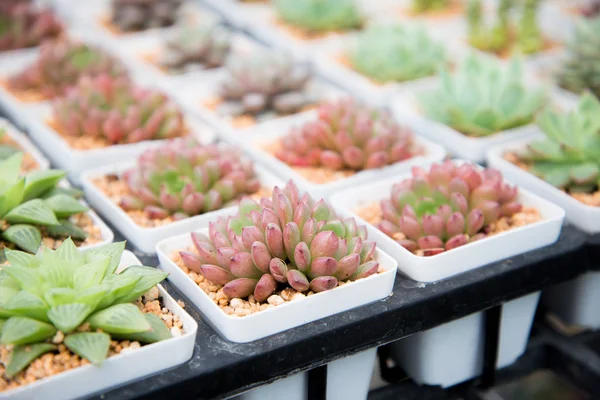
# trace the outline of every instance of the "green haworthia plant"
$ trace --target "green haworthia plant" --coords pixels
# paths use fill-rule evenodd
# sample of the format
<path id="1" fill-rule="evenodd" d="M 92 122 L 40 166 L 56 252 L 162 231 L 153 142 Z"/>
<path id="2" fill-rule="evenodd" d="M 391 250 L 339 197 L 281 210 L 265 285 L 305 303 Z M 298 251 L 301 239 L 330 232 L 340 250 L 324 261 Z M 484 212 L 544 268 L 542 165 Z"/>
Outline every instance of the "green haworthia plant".
<path id="1" fill-rule="evenodd" d="M 588 20 L 582 20 L 578 22 L 573 39 L 567 45 L 567 58 L 559 72 L 557 79 L 560 86 L 572 92 L 579 93 L 586 89 L 588 89 L 600 99 L 600 17 Z"/>
<path id="2" fill-rule="evenodd" d="M 519 158 L 530 165 L 529 171 L 551 184 L 568 192 L 583 192 L 590 193 L 598 189 L 600 182 L 600 101 L 588 92 L 581 99 L 576 109 L 566 114 L 562 114 L 548 110 L 541 114 L 537 121 L 538 125 L 546 135 L 545 139 L 532 142 L 527 147 L 526 151 L 519 153 Z"/>
<path id="3" fill-rule="evenodd" d="M 470 55 L 453 75 L 446 67 L 440 72 L 440 86 L 435 90 L 422 93 L 417 100 L 426 116 L 442 123 L 468 136 L 479 137 L 487 136 L 498 132 L 523 126 L 532 122 L 536 114 L 545 103 L 546 92 L 541 88 L 529 88 L 525 85 L 521 62 L 514 58 L 506 68 L 499 61 Z"/>
<path id="4" fill-rule="evenodd" d="M 308 31 L 321 32 L 352 29 L 359 27 L 362 23 L 362 17 L 354 0 L 274 0 L 275 8 L 279 16 L 284 22 Z"/>
<path id="5" fill-rule="evenodd" d="M 443 10 L 449 6 L 450 2 L 449 0 L 412 0 L 412 7 L 415 12 L 420 13 L 439 10 Z"/>
<path id="6" fill-rule="evenodd" d="M 536 53 L 544 47 L 544 41 L 537 20 L 537 11 L 539 4 L 539 0 L 524 0 L 522 4 L 521 17 L 516 28 L 511 22 L 511 12 L 514 7 L 514 0 L 500 0 L 497 9 L 496 22 L 490 27 L 485 27 L 482 4 L 482 0 L 469 0 L 467 7 L 467 19 L 469 30 L 469 43 L 480 50 L 499 54 L 511 49 L 514 40 L 516 40 L 515 49 L 525 54 Z"/>
<path id="7" fill-rule="evenodd" d="M 21 177 L 20 170 L 22 153 L 16 153 L 0 163 L 0 235 L 3 240 L 23 250 L 34 253 L 38 250 L 42 240 L 42 229 L 45 235 L 53 237 L 66 237 L 71 236 L 77 240 L 84 240 L 87 236 L 86 232 L 69 221 L 70 216 L 89 210 L 75 198 L 81 194 L 71 189 L 58 187 L 58 183 L 65 177 L 66 172 L 59 170 L 45 170 L 33 171 Z"/>
<path id="8" fill-rule="evenodd" d="M 45 247 L 40 249 L 36 255 L 10 250 L 5 253 L 10 264 L 0 269 L 0 344 L 13 347 L 4 373 L 11 379 L 42 354 L 57 350 L 51 340 L 59 330 L 66 335 L 63 343 L 71 351 L 97 365 L 107 357 L 110 341 L 124 339 L 152 343 L 171 337 L 169 330 L 156 315 L 143 313 L 133 302 L 167 277 L 167 274 L 157 269 L 143 266 L 132 266 L 119 273 L 116 272 L 124 247 L 124 242 L 111 244 L 81 252 L 70 239 L 66 239 L 56 251 Z M 91 331 L 79 328 L 84 324 L 88 324 Z"/>
<path id="9" fill-rule="evenodd" d="M 518 30 L 518 44 L 519 50 L 525 54 L 535 53 L 541 50 L 544 46 L 544 40 L 539 26 L 537 22 L 537 11 L 539 4 L 539 0 L 524 0 L 522 14 Z"/>
<path id="10" fill-rule="evenodd" d="M 402 82 L 425 77 L 435 74 L 444 63 L 445 59 L 443 45 L 433 40 L 423 28 L 408 28 L 401 24 L 374 25 L 358 35 L 354 44 L 347 53 L 351 64 L 355 70 L 379 82 Z"/>

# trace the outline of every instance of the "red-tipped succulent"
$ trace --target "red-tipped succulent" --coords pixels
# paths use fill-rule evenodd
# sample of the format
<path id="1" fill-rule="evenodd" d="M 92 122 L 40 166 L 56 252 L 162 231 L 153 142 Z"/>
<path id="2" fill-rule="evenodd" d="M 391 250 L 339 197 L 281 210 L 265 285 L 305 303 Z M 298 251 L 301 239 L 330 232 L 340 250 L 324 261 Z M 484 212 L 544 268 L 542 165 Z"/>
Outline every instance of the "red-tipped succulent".
<path id="1" fill-rule="evenodd" d="M 231 146 L 213 144 L 204 146 L 197 143 L 192 139 L 178 138 L 161 147 L 148 150 L 140 156 L 136 166 L 124 172 L 123 177 L 131 194 L 123 197 L 120 203 L 121 207 L 127 210 L 143 210 L 150 219 L 162 219 L 172 215 L 174 219 L 181 219 L 216 210 L 245 195 L 257 192 L 260 188 L 260 183 L 254 171 L 253 163 L 242 155 L 240 150 Z"/>
<path id="2" fill-rule="evenodd" d="M 44 9 L 40 9 L 39 5 L 29 1 L 9 0 L 2 0 L 0 3 L 0 51 L 25 48 L 39 45 L 43 40 L 56 37 L 63 31 L 63 27 L 50 10 Z"/>
<path id="3" fill-rule="evenodd" d="M 104 138 L 110 144 L 139 142 L 144 140 L 165 139 L 186 135 L 184 117 L 177 105 L 164 94 L 159 91 L 138 86 L 126 77 L 112 77 L 108 75 L 101 75 L 93 78 L 83 77 L 77 85 L 69 89 L 64 97 L 58 98 L 53 102 L 54 114 L 56 120 L 66 134 L 73 136 L 87 136 Z"/>
<path id="4" fill-rule="evenodd" d="M 191 270 L 201 274 L 212 283 L 223 285 L 224 294 L 230 298 L 245 298 L 252 294 L 258 302 L 264 301 L 280 287 L 290 287 L 300 292 L 308 291 L 321 292 L 337 287 L 339 281 L 355 280 L 375 274 L 380 264 L 374 259 L 375 243 L 367 240 L 366 227 L 357 225 L 354 219 L 339 219 L 328 205 L 322 200 L 316 203 L 306 194 L 301 197 L 295 185 L 291 182 L 282 189 L 275 187 L 271 198 L 264 198 L 258 203 L 248 198 L 242 200 L 238 214 L 229 218 L 221 218 L 210 224 L 208 236 L 193 232 L 192 237 L 197 253 L 181 251 L 183 263 Z"/>
<path id="5" fill-rule="evenodd" d="M 480 168 L 472 164 L 457 165 L 450 160 L 440 164 L 433 164 L 428 171 L 418 167 L 413 168 L 413 176 L 393 186 L 391 197 L 381 202 L 382 220 L 377 227 L 409 250 L 415 252 L 421 250 L 424 255 L 434 255 L 466 244 L 485 237 L 488 231 L 488 226 L 502 217 L 510 216 L 522 210 L 522 205 L 517 201 L 518 189 L 504 182 L 501 173 L 497 170 Z"/>
<path id="6" fill-rule="evenodd" d="M 397 124 L 387 113 L 371 109 L 346 97 L 346 99 L 324 103 L 317 110 L 318 118 L 294 129 L 281 140 L 282 147 L 275 154 L 279 159 L 292 166 L 320 166 L 335 170 L 345 169 L 360 170 L 383 167 L 412 157 L 415 151 L 412 132 Z"/>
<path id="7" fill-rule="evenodd" d="M 64 94 L 68 88 L 77 84 L 78 80 L 85 76 L 92 77 L 104 74 L 112 76 L 124 76 L 128 74 L 125 67 L 119 60 L 100 48 L 82 43 L 68 40 L 55 40 L 44 43 L 41 47 L 38 59 L 31 65 L 21 72 L 11 77 L 9 81 L 10 86 L 19 90 L 37 90 L 45 98 L 52 98 Z"/>

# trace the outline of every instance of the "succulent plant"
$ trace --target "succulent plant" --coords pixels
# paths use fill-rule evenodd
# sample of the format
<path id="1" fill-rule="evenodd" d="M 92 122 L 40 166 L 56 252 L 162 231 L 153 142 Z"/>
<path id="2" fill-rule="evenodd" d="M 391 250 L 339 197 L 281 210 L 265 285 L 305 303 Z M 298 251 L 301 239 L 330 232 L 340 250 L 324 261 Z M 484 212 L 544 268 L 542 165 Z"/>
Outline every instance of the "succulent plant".
<path id="1" fill-rule="evenodd" d="M 580 93 L 585 89 L 589 89 L 593 93 L 600 98 L 600 52 L 597 51 L 600 49 L 600 16 L 593 19 L 579 21 L 573 39 L 567 44 L 567 58 L 562 67 L 557 78 L 561 87 L 576 93 Z"/>
<path id="2" fill-rule="evenodd" d="M 537 20 L 537 11 L 539 4 L 539 0 L 524 0 L 522 14 L 518 34 L 518 43 L 519 49 L 522 53 L 527 54 L 535 53 L 541 50 L 544 46 L 544 42 Z"/>
<path id="3" fill-rule="evenodd" d="M 472 46 L 483 51 L 499 53 L 506 49 L 509 45 L 510 25 L 509 16 L 514 0 L 500 0 L 497 10 L 497 20 L 492 28 L 488 28 L 484 26 L 482 14 L 482 5 L 481 0 L 469 0 L 467 7 L 467 19 L 469 30 L 469 41 Z"/>
<path id="4" fill-rule="evenodd" d="M 177 28 L 176 34 L 172 39 L 167 41 L 165 52 L 159 63 L 169 69 L 180 70 L 184 69 L 190 64 L 200 64 L 206 68 L 214 68 L 223 65 L 230 50 L 230 32 L 222 25 L 215 23 L 206 22 L 202 24 L 185 24 Z"/>
<path id="5" fill-rule="evenodd" d="M 112 4 L 112 22 L 122 31 L 136 31 L 173 25 L 177 19 L 180 8 L 184 0 L 111 0 Z"/>
<path id="6" fill-rule="evenodd" d="M 11 77 L 8 84 L 12 87 L 21 90 L 35 90 L 39 92 L 46 98 L 53 98 L 64 94 L 68 88 L 76 85 L 80 77 L 93 77 L 103 74 L 114 76 L 127 76 L 127 70 L 121 62 L 100 48 L 82 43 L 66 40 L 57 40 L 45 43 L 41 46 L 40 55 L 37 60 L 23 71 Z"/>
<path id="7" fill-rule="evenodd" d="M 444 9 L 449 6 L 449 0 L 412 0 L 412 7 L 417 13 L 421 13 L 431 11 Z"/>
<path id="8" fill-rule="evenodd" d="M 221 218 L 209 225 L 208 236 L 200 233 L 193 233 L 192 238 L 198 254 L 182 251 L 181 256 L 186 266 L 191 270 L 201 274 L 213 284 L 223 285 L 224 294 L 230 298 L 245 298 L 252 294 L 258 302 L 265 301 L 276 289 L 280 283 L 301 292 L 309 290 L 319 292 L 336 288 L 339 281 L 354 280 L 370 276 L 378 271 L 378 262 L 374 260 L 375 242 L 367 241 L 366 227 L 357 225 L 354 219 L 339 219 L 331 208 L 322 200 L 316 203 L 306 194 L 301 197 L 295 185 L 291 182 L 282 189 L 275 187 L 271 199 L 265 197 L 258 203 L 248 198 L 243 199 L 238 213 L 233 217 Z"/>
<path id="9" fill-rule="evenodd" d="M 59 36 L 63 30 L 62 26 L 50 10 L 42 10 L 32 2 L 9 0 L 3 0 L 0 4 L 0 51 L 10 50 L 30 47 L 39 45 L 43 40 Z"/>
<path id="10" fill-rule="evenodd" d="M 482 17 L 482 7 L 481 0 L 469 0 L 467 8 L 467 19 L 469 27 L 469 41 L 472 46 L 481 50 L 502 55 L 514 50 L 527 54 L 535 53 L 543 49 L 544 41 L 537 20 L 537 12 L 540 0 L 522 0 L 521 5 L 521 18 L 516 28 L 511 21 L 511 13 L 515 0 L 500 0 L 497 9 L 497 20 L 491 28 L 486 27 Z"/>
<path id="11" fill-rule="evenodd" d="M 502 131 L 526 125 L 533 121 L 536 113 L 545 103 L 545 91 L 541 88 L 529 88 L 525 85 L 521 62 L 514 58 L 507 67 L 498 61 L 482 57 L 470 56 L 458 68 L 454 75 L 445 67 L 440 74 L 441 82 L 438 89 L 422 93 L 419 97 L 419 103 L 426 116 L 442 123 L 466 135 L 476 137 L 487 136 Z"/>
<path id="12" fill-rule="evenodd" d="M 123 176 L 131 195 L 124 196 L 120 205 L 127 210 L 143 210 L 151 218 L 165 218 L 171 215 L 177 220 L 216 210 L 243 196 L 257 192 L 260 188 L 260 182 L 255 174 L 252 162 L 244 157 L 240 150 L 234 147 L 215 144 L 203 146 L 196 143 L 194 139 L 180 138 L 173 140 L 164 146 L 148 150 L 140 156 L 136 166 L 126 171 Z"/>
<path id="13" fill-rule="evenodd" d="M 472 164 L 455 165 L 451 160 L 440 164 L 433 164 L 429 170 L 418 167 L 413 168 L 412 176 L 392 186 L 390 198 L 381 201 L 382 220 L 377 227 L 411 252 L 422 251 L 423 255 L 430 256 L 455 248 L 485 237 L 487 226 L 505 216 L 511 216 L 522 209 L 522 205 L 517 201 L 518 189 L 505 183 L 500 172 L 492 169 L 480 169 Z"/>
<path id="14" fill-rule="evenodd" d="M 75 239 L 82 240 L 88 236 L 81 228 L 74 225 L 69 221 L 69 217 L 88 210 L 75 198 L 81 194 L 70 189 L 58 187 L 57 183 L 65 177 L 66 172 L 58 170 L 33 171 L 23 176 L 19 173 L 23 154 L 17 153 L 0 162 L 0 236 L 2 240 L 23 250 L 34 253 L 38 250 L 42 240 L 42 229 L 44 234 L 53 237 L 64 237 L 71 236 Z"/>
<path id="15" fill-rule="evenodd" d="M 316 32 L 322 32 L 340 30 L 346 30 L 360 27 L 363 21 L 361 14 L 354 0 L 274 0 L 274 4 L 277 14 L 284 22 L 307 31 Z"/>
<path id="16" fill-rule="evenodd" d="M 589 0 L 586 6 L 582 8 L 581 12 L 585 17 L 592 18 L 596 17 L 600 15 L 600 0 Z"/>
<path id="17" fill-rule="evenodd" d="M 185 135 L 184 118 L 177 105 L 164 94 L 159 91 L 138 86 L 126 77 L 113 77 L 106 75 L 100 75 L 92 78 L 83 77 L 76 86 L 69 89 L 64 97 L 56 98 L 53 103 L 54 116 L 59 126 L 63 129 L 65 134 L 73 136 L 80 136 L 101 137 L 111 144 L 122 143 L 132 143 L 146 140 L 165 139 Z"/>
<path id="18" fill-rule="evenodd" d="M 10 265 L 0 269 L 0 344 L 13 347 L 4 374 L 10 379 L 43 354 L 57 350 L 57 346 L 52 343 L 52 339 L 59 331 L 65 334 L 63 343 L 69 350 L 97 366 L 107 357 L 111 340 L 134 340 L 144 343 L 153 343 L 171 337 L 169 330 L 161 319 L 153 314 L 144 314 L 133 302 L 157 284 L 166 278 L 167 274 L 157 269 L 143 266 L 131 266 L 120 273 L 116 273 L 124 246 L 124 242 L 112 244 L 82 252 L 77 249 L 71 239 L 67 239 L 56 251 L 43 247 L 35 256 L 22 252 L 9 250 L 6 255 Z M 90 330 L 78 329 L 84 324 L 89 325 Z"/>
<path id="19" fill-rule="evenodd" d="M 357 35 L 356 41 L 347 53 L 351 64 L 355 70 L 379 82 L 402 82 L 425 77 L 435 74 L 444 63 L 445 57 L 443 45 L 433 40 L 423 28 L 408 28 L 402 24 L 373 25 Z"/>
<path id="20" fill-rule="evenodd" d="M 317 119 L 293 128 L 290 133 L 281 140 L 282 147 L 274 154 L 281 160 L 292 166 L 321 166 L 335 170 L 343 169 L 360 170 L 378 168 L 410 158 L 414 155 L 413 135 L 409 130 L 397 124 L 389 114 L 369 108 L 348 98 L 321 104 L 317 111 Z"/>
<path id="21" fill-rule="evenodd" d="M 536 122 L 546 136 L 543 140 L 537 140 L 530 143 L 525 151 L 518 153 L 519 158 L 529 165 L 529 171 L 551 184 L 568 192 L 594 192 L 600 185 L 600 101 L 587 92 L 581 98 L 576 109 L 566 114 L 561 114 L 548 110 L 541 114 Z"/>
<path id="22" fill-rule="evenodd" d="M 310 77 L 310 70 L 306 64 L 296 64 L 292 57 L 284 53 L 271 50 L 262 50 L 246 55 L 233 53 L 228 59 L 225 66 L 226 76 L 221 85 L 220 93 L 223 100 L 236 102 L 239 107 L 227 107 L 226 111 L 233 115 L 246 113 L 255 115 L 270 109 L 280 113 L 294 113 L 313 101 L 310 95 L 305 92 L 305 87 Z"/>

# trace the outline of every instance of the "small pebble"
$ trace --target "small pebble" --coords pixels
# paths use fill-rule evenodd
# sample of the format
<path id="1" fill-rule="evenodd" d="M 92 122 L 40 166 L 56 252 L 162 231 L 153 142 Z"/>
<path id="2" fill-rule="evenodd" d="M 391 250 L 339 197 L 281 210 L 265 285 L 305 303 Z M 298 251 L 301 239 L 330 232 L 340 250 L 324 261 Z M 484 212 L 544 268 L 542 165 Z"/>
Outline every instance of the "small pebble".
<path id="1" fill-rule="evenodd" d="M 243 308 L 244 304 L 244 303 L 241 299 L 237 298 L 233 298 L 235 299 L 230 300 L 230 306 L 234 309 Z"/>
<path id="2" fill-rule="evenodd" d="M 272 305 L 277 306 L 283 304 L 285 301 L 281 296 L 277 295 L 271 295 L 267 300 L 268 303 Z"/>

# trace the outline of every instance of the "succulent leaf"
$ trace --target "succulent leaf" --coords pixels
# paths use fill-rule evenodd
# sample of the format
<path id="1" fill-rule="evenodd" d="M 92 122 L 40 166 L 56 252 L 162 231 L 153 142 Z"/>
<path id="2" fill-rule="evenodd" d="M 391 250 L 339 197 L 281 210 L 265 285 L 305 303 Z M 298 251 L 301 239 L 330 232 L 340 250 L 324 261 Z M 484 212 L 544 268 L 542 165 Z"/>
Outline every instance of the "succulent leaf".
<path id="1" fill-rule="evenodd" d="M 5 373 L 9 379 L 15 376 L 24 369 L 32 362 L 45 353 L 58 349 L 55 345 L 46 343 L 37 343 L 23 346 L 16 346 L 11 353 L 11 354 Z"/>
<path id="2" fill-rule="evenodd" d="M 35 343 L 46 339 L 53 336 L 57 330 L 53 325 L 30 318 L 24 317 L 10 317 L 5 323 L 2 329 L 2 333 L 0 337 L 0 343 L 6 345 L 8 344 L 19 345 Z"/>
<path id="3" fill-rule="evenodd" d="M 143 343 L 154 343 L 159 341 L 168 339 L 172 337 L 170 331 L 160 317 L 154 314 L 148 313 L 143 315 L 151 326 L 151 330 L 147 332 L 142 332 L 130 334 L 122 338 L 133 341 L 137 341 Z M 115 338 L 120 338 L 119 334 L 113 334 L 112 337 Z"/>
<path id="4" fill-rule="evenodd" d="M 38 228 L 31 225 L 20 224 L 16 225 L 12 225 L 2 232 L 2 238 L 22 249 L 29 252 L 34 253 L 38 250 L 42 240 L 42 235 Z"/>
<path id="5" fill-rule="evenodd" d="M 107 357 L 111 338 L 109 334 L 94 332 L 82 332 L 69 335 L 65 338 L 64 343 L 67 348 L 79 356 L 88 360 L 95 365 L 100 365 L 104 360 Z"/>

